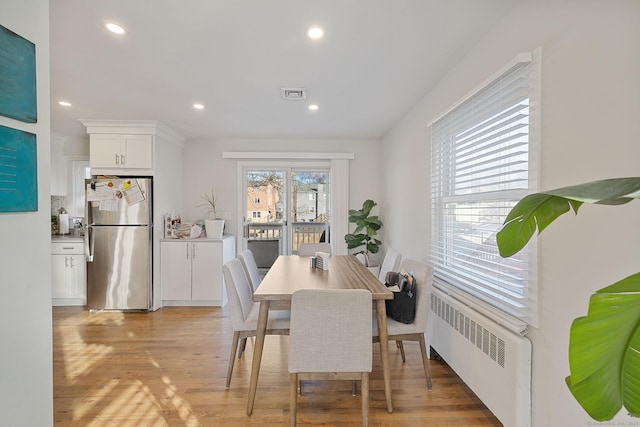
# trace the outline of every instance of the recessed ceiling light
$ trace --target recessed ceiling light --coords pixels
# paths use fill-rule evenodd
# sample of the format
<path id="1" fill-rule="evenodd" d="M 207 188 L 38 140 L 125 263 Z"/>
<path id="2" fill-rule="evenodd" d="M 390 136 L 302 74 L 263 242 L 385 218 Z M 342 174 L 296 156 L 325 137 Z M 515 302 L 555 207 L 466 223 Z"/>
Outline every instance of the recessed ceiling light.
<path id="1" fill-rule="evenodd" d="M 125 31 L 123 27 L 117 24 L 109 22 L 105 23 L 105 28 L 110 31 L 116 34 L 120 34 L 120 35 L 125 33 Z"/>
<path id="2" fill-rule="evenodd" d="M 308 107 L 309 110 L 313 111 L 317 111 L 319 108 L 320 107 L 316 104 L 310 104 Z"/>
<path id="3" fill-rule="evenodd" d="M 72 104 L 70 102 L 66 101 L 59 101 L 58 104 L 65 107 L 70 107 Z"/>
<path id="4" fill-rule="evenodd" d="M 324 30 L 320 26 L 314 25 L 307 28 L 306 33 L 306 34 L 310 39 L 315 40 L 322 38 L 324 34 Z"/>
<path id="5" fill-rule="evenodd" d="M 199 103 L 195 103 L 194 105 L 193 103 L 193 108 L 199 110 L 200 110 L 204 109 L 204 105 Z"/>

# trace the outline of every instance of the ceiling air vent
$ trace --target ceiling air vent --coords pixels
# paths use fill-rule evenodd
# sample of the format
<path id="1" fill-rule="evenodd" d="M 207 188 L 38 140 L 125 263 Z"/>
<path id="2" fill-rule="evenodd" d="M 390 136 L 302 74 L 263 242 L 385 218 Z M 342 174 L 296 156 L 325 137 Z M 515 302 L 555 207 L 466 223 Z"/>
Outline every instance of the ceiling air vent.
<path id="1" fill-rule="evenodd" d="M 306 99 L 306 92 L 305 88 L 294 88 L 288 87 L 290 88 L 281 88 L 281 95 L 283 99 L 288 100 L 302 100 Z"/>

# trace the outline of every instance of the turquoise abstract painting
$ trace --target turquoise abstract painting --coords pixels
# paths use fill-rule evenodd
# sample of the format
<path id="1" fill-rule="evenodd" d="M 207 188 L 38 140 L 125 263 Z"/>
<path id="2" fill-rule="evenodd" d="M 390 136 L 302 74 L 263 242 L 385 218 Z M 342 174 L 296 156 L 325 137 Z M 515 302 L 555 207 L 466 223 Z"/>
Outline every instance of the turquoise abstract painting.
<path id="1" fill-rule="evenodd" d="M 0 115 L 29 123 L 37 123 L 36 86 L 35 44 L 18 35 L 0 24 Z"/>
<path id="2" fill-rule="evenodd" d="M 38 210 L 37 177 L 37 158 L 36 135 L 16 129 L 0 126 L 0 212 L 25 212 Z"/>

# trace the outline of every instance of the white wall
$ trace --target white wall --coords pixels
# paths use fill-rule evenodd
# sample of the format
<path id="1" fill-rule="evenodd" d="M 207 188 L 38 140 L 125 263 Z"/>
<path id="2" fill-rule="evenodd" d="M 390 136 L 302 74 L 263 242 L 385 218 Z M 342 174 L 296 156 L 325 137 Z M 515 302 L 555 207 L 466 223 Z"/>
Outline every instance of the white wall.
<path id="1" fill-rule="evenodd" d="M 38 211 L 26 213 L 0 213 L 0 331 L 0 424 L 8 426 L 49 426 L 53 424 L 52 387 L 52 352 L 50 232 L 50 176 L 49 37 L 49 0 L 3 0 L 0 4 L 0 24 L 35 43 L 36 47 L 37 87 L 37 104 L 38 124 L 28 124 L 0 116 L 0 125 L 19 129 L 37 134 L 38 190 Z"/>
<path id="2" fill-rule="evenodd" d="M 383 169 L 383 197 L 389 243 L 407 257 L 427 260 L 429 236 L 429 138 L 427 125 L 468 92 L 504 65 L 518 53 L 542 47 L 542 125 L 541 190 L 611 177 L 639 175 L 640 141 L 640 11 L 638 0 L 618 0 L 605 2 L 597 0 L 567 1 L 521 1 L 462 59 L 384 139 L 381 157 L 386 164 L 407 164 L 406 168 Z M 640 202 L 620 207 L 584 206 L 577 217 L 568 214 L 547 229 L 539 239 L 540 261 L 539 301 L 540 326 L 529 333 L 533 346 L 533 426 L 587 426 L 592 421 L 572 397 L 563 380 L 569 373 L 567 357 L 569 327 L 573 319 L 586 314 L 589 297 L 594 291 L 640 270 Z M 626 417 L 624 408 L 614 421 L 626 425 L 639 419 Z M 402 201 L 413 200 L 412 209 L 404 208 Z M 422 241 L 413 236 L 424 236 Z"/>
<path id="3" fill-rule="evenodd" d="M 220 192 L 220 202 L 226 222 L 224 232 L 236 234 L 237 227 L 237 201 L 238 189 L 236 181 L 238 160 L 221 158 L 224 151 L 253 152 L 347 152 L 355 154 L 355 159 L 350 161 L 350 208 L 360 208 L 365 199 L 379 200 L 380 179 L 378 170 L 380 141 L 374 140 L 290 140 L 268 139 L 223 139 L 215 140 L 187 141 L 184 152 L 184 182 L 182 219 L 193 221 L 202 218 L 204 211 L 196 206 L 203 203 L 202 196 L 213 189 Z"/>
<path id="4" fill-rule="evenodd" d="M 67 176 L 65 172 L 63 152 L 65 143 L 65 137 L 51 133 L 50 138 L 50 195 L 56 195 L 67 196 Z"/>
<path id="5" fill-rule="evenodd" d="M 86 157 L 88 160 L 89 154 L 89 135 L 81 137 L 75 136 L 64 136 L 63 156 L 68 157 Z"/>
<path id="6" fill-rule="evenodd" d="M 88 136 L 83 138 L 73 137 L 68 137 L 64 135 L 52 133 L 50 139 L 51 139 L 50 172 L 50 187 L 51 195 L 60 195 L 70 197 L 69 184 L 70 173 L 69 169 L 71 159 L 89 158 L 89 140 Z"/>

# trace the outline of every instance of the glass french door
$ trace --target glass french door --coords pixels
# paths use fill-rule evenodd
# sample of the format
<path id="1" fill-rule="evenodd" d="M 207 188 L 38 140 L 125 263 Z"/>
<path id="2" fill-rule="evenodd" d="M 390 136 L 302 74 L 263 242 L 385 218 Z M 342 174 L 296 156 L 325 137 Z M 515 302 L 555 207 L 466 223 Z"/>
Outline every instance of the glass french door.
<path id="1" fill-rule="evenodd" d="M 268 167 L 245 167 L 243 173 L 244 206 L 243 213 L 244 234 L 243 247 L 251 249 L 259 267 L 266 270 L 280 254 L 296 254 L 300 243 L 330 242 L 330 173 L 328 168 Z"/>
<path id="2" fill-rule="evenodd" d="M 289 242 L 289 253 L 297 253 L 300 244 L 309 243 L 330 242 L 329 229 L 330 222 L 329 213 L 329 171 L 295 169 L 291 171 L 290 180 L 291 195 L 290 204 Z"/>

